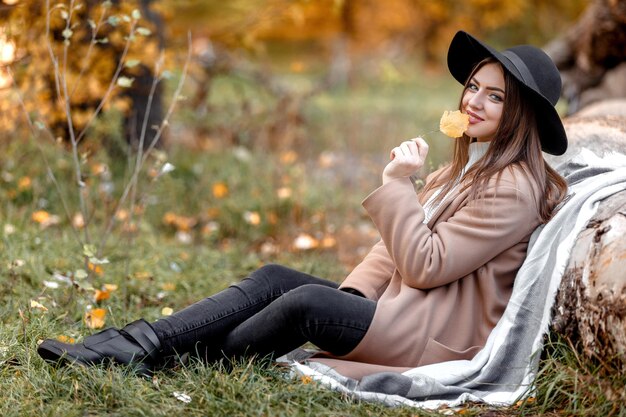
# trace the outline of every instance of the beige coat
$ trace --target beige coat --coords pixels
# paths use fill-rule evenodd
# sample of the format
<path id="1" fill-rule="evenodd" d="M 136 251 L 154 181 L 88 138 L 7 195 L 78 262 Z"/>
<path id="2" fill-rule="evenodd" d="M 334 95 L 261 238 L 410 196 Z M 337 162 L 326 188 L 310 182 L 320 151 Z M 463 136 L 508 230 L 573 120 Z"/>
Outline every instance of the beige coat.
<path id="1" fill-rule="evenodd" d="M 470 359 L 480 350 L 502 314 L 510 297 L 515 276 L 525 257 L 529 238 L 532 232 L 540 223 L 537 201 L 541 194 L 529 175 L 520 166 L 503 170 L 499 182 L 491 178 L 482 197 L 470 199 L 469 191 L 454 191 L 444 199 L 427 224 L 422 224 L 425 216 L 422 206 L 431 193 L 423 194 L 417 198 L 411 181 L 407 178 L 396 179 L 378 188 L 364 200 L 363 204 L 383 238 L 350 274 L 340 286 L 358 289 L 369 298 L 377 301 L 376 311 L 371 325 L 364 338 L 354 350 L 341 358 L 315 359 L 332 367 L 342 374 L 359 379 L 365 375 L 381 371 L 401 372 L 414 367 L 447 360 Z"/>

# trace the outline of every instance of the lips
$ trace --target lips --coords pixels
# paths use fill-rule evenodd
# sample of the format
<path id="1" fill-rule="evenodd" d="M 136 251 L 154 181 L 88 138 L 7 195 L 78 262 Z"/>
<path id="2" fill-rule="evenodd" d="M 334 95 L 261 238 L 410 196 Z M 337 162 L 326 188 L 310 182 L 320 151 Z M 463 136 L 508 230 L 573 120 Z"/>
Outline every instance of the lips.
<path id="1" fill-rule="evenodd" d="M 475 124 L 485 120 L 483 119 L 474 113 L 468 110 L 466 110 L 466 112 L 469 116 L 469 120 L 470 124 Z"/>

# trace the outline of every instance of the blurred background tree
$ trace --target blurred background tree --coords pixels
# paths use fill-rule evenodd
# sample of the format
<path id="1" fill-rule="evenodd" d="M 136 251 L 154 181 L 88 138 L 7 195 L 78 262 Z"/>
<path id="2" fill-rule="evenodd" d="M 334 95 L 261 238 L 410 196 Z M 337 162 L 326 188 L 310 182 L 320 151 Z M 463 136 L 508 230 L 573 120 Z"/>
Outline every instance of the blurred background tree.
<path id="1" fill-rule="evenodd" d="M 5 0 L 0 13 L 0 22 L 3 26 L 0 39 L 3 51 L 10 49 L 5 64 L 12 64 L 13 75 L 26 110 L 33 119 L 48 126 L 55 138 L 68 139 L 70 128 L 78 135 L 89 123 L 95 111 L 101 106 L 104 112 L 113 111 L 123 116 L 122 128 L 129 142 L 137 142 L 156 61 L 164 42 L 162 23 L 151 9 L 149 0 L 107 1 L 88 0 L 82 1 L 73 0 L 62 2 Z M 24 110 L 16 102 L 15 91 L 7 92 L 0 102 L 1 130 L 13 131 Z M 159 124 L 161 116 L 160 91 L 158 89 L 150 114 L 151 124 Z M 70 127 L 63 91 L 66 82 L 71 119 Z M 6 70 L 2 73 L 6 87 L 13 82 Z M 103 100 L 110 88 L 112 93 L 109 100 Z M 154 131 L 149 131 L 146 140 L 148 144 Z M 136 30 L 132 35 L 130 29 L 133 24 Z M 56 69 L 51 54 L 57 62 Z"/>
<path id="2" fill-rule="evenodd" d="M 192 27 L 195 33 L 231 47 L 245 47 L 260 52 L 265 50 L 268 42 L 314 44 L 329 52 L 328 56 L 332 61 L 346 59 L 343 55 L 360 56 L 394 53 L 415 54 L 428 63 L 439 62 L 452 35 L 461 28 L 481 37 L 492 38 L 496 44 L 525 43 L 543 44 L 564 30 L 581 12 L 587 4 L 588 0 L 469 0 L 461 2 L 453 0 L 389 0 L 384 2 L 369 0 L 234 0 L 228 2 L 187 0 L 173 3 L 169 7 L 173 32 Z"/>
<path id="3" fill-rule="evenodd" d="M 379 68 L 381 63 L 391 59 L 411 57 L 429 68 L 440 69 L 447 44 L 455 30 L 464 29 L 496 44 L 525 43 L 544 44 L 564 30 L 581 12 L 588 2 L 584 0 L 468 0 L 461 2 L 453 0 L 389 0 L 384 2 L 369 0 L 243 0 L 216 1 L 182 0 L 174 2 L 159 0 L 66 0 L 50 2 L 50 42 L 56 54 L 62 58 L 64 44 L 69 41 L 71 46 L 63 67 L 71 92 L 72 121 L 77 131 L 85 126 L 108 86 L 125 47 L 128 24 L 124 19 L 135 10 L 141 10 L 142 36 L 135 36 L 126 59 L 134 64 L 125 66 L 120 75 L 134 81 L 127 88 L 115 88 L 111 101 L 105 103 L 104 111 L 122 114 L 121 130 L 128 142 L 136 141 L 147 99 L 154 63 L 165 46 L 174 51 L 184 49 L 185 33 L 191 29 L 194 38 L 195 90 L 195 103 L 206 101 L 214 76 L 239 71 L 270 92 L 277 103 L 272 109 L 283 113 L 287 107 L 298 113 L 302 99 L 289 96 L 267 69 L 284 62 L 284 56 L 289 53 L 289 69 L 295 72 L 306 70 L 316 71 L 326 81 L 309 90 L 309 95 L 327 86 L 346 86 L 356 73 Z M 0 37 L 4 65 L 12 64 L 15 79 L 25 99 L 27 111 L 45 122 L 57 136 L 66 137 L 67 124 L 61 101 L 57 97 L 55 80 L 46 37 L 46 1 L 1 0 L 0 23 L 3 27 Z M 5 92 L 0 104 L 1 130 L 13 131 L 20 110 Z M 150 125 L 157 125 L 161 116 L 160 88 L 153 99 Z M 7 87 L 12 82 L 4 69 L 0 83 Z M 67 38 L 66 18 L 71 18 L 71 39 Z M 252 68 L 248 60 L 266 63 Z M 288 119 L 298 124 L 298 114 Z M 103 15 L 103 23 L 93 30 Z M 276 127 L 267 128 L 270 135 Z"/>

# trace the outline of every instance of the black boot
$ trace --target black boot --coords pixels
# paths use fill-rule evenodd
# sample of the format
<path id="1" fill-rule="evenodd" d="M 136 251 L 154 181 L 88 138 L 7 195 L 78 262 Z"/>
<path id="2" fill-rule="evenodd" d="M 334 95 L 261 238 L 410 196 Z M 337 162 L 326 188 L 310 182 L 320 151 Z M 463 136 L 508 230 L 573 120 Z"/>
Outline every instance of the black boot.
<path id="1" fill-rule="evenodd" d="M 53 339 L 47 339 L 40 344 L 37 350 L 40 356 L 47 361 L 58 363 L 78 363 L 82 365 L 98 365 L 110 360 L 120 364 L 133 365 L 139 375 L 150 376 L 155 367 L 161 360 L 161 343 L 153 329 L 145 320 L 141 319 L 127 325 L 121 329 L 110 328 L 85 338 L 83 343 L 73 344 L 64 343 Z"/>

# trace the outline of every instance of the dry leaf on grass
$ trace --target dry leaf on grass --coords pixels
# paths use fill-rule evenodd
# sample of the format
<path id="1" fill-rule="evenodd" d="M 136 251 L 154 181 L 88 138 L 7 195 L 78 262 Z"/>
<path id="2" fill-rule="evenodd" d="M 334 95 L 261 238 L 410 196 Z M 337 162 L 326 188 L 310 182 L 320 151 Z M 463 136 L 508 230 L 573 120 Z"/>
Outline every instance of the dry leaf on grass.
<path id="1" fill-rule="evenodd" d="M 84 321 L 87 327 L 94 329 L 98 329 L 103 327 L 105 323 L 106 314 L 106 310 L 102 308 L 97 308 L 86 312 L 84 317 Z"/>

